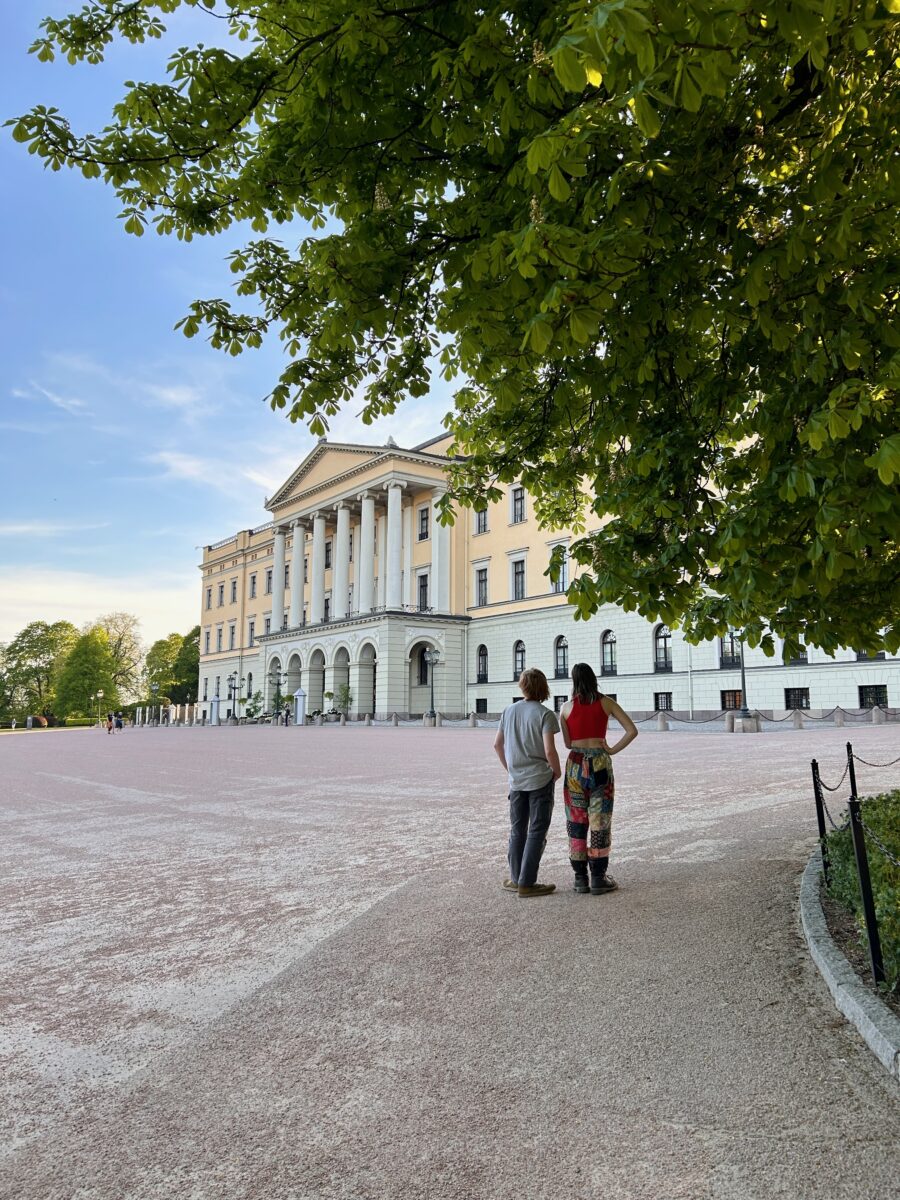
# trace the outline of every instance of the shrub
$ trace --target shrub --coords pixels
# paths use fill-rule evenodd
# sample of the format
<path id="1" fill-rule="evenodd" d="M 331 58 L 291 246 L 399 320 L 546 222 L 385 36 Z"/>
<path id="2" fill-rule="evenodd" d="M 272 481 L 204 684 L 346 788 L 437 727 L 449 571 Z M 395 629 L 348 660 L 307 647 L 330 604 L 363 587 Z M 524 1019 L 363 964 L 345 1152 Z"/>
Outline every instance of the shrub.
<path id="1" fill-rule="evenodd" d="M 875 908 L 888 986 L 896 991 L 900 985 L 900 868 L 894 866 L 868 835 L 866 845 Z M 827 840 L 831 879 L 828 893 L 854 916 L 859 929 L 861 942 L 867 946 L 863 913 L 851 836 L 849 829 L 831 832 Z M 862 820 L 895 858 L 900 860 L 900 789 L 862 800 Z"/>
<path id="2" fill-rule="evenodd" d="M 83 727 L 89 727 L 96 724 L 96 719 L 89 717 L 75 717 L 69 716 L 62 723 L 66 728 Z"/>

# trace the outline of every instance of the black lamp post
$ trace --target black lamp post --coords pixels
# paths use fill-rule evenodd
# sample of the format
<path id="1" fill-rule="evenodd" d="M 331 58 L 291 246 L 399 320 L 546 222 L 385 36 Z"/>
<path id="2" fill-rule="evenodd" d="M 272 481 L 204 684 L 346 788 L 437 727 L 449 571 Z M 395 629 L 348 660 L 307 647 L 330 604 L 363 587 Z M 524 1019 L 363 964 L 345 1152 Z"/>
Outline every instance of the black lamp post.
<path id="1" fill-rule="evenodd" d="M 269 675 L 269 681 L 275 685 L 276 691 L 274 708 L 276 715 L 276 720 L 280 722 L 281 708 L 281 684 L 287 679 L 287 673 L 272 669 Z"/>
<path id="2" fill-rule="evenodd" d="M 239 719 L 239 706 L 240 698 L 239 693 L 245 681 L 245 677 L 241 676 L 235 671 L 230 674 L 227 678 L 227 682 L 229 686 L 230 694 L 233 703 L 232 716 L 236 721 Z"/>
<path id="3" fill-rule="evenodd" d="M 742 719 L 747 719 L 751 717 L 751 713 L 748 707 L 747 702 L 746 681 L 744 655 L 744 642 L 742 634 L 739 640 L 740 648 L 741 693 L 742 700 L 739 715 Z"/>
<path id="4" fill-rule="evenodd" d="M 159 690 L 159 684 L 154 682 L 150 684 L 150 689 L 153 695 L 154 710 L 156 706 L 157 694 Z M 153 720 L 158 723 L 158 719 L 154 713 Z"/>
<path id="5" fill-rule="evenodd" d="M 438 651 L 428 647 L 424 652 L 423 657 L 429 669 L 430 685 L 430 709 L 427 715 L 429 718 L 434 719 L 436 715 L 434 701 L 434 669 L 440 660 L 440 656 Z"/>

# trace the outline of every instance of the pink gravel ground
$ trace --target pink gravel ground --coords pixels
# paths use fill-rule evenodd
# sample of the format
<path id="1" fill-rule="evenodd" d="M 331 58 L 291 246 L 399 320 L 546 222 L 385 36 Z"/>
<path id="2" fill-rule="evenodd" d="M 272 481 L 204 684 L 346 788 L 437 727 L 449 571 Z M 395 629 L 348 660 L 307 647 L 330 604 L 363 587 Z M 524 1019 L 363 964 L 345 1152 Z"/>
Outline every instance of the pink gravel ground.
<path id="1" fill-rule="evenodd" d="M 892 727 L 780 732 L 755 737 L 694 733 L 646 734 L 618 760 L 612 867 L 622 890 L 602 899 L 571 894 L 560 793 L 542 873 L 561 893 L 530 904 L 501 893 L 506 833 L 505 784 L 486 729 L 241 728 L 17 733 L 0 737 L 0 1142 L 0 1196 L 23 1200 L 230 1197 L 545 1197 L 861 1197 L 887 1196 L 899 1177 L 897 1090 L 834 1010 L 796 932 L 796 882 L 816 838 L 808 760 L 816 755 L 827 783 L 841 776 L 845 740 L 873 762 L 898 757 L 900 730 Z M 858 770 L 861 791 L 900 786 L 899 767 Z"/>

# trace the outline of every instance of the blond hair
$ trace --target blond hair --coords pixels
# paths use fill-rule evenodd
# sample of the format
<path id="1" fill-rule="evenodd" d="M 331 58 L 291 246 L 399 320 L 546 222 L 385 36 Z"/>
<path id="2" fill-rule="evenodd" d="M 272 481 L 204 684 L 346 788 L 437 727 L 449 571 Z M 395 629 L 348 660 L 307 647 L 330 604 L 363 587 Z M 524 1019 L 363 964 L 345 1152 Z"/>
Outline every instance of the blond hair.
<path id="1" fill-rule="evenodd" d="M 518 683 L 521 691 L 526 699 L 542 702 L 548 700 L 550 693 L 549 685 L 545 674 L 537 668 L 528 668 L 521 673 Z"/>

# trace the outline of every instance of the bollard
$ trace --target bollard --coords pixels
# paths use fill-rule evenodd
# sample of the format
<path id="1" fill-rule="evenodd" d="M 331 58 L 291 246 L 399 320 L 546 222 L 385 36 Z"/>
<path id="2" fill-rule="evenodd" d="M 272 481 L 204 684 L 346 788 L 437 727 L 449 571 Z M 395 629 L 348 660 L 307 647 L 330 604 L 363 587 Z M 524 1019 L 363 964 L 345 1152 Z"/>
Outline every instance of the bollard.
<path id="1" fill-rule="evenodd" d="M 726 712 L 725 723 L 725 732 L 730 733 L 735 733 L 735 714 L 734 710 L 730 710 Z"/>
<path id="2" fill-rule="evenodd" d="M 660 712 L 657 719 L 657 731 L 668 731 L 669 727 L 667 719 L 664 713 Z"/>
<path id="3" fill-rule="evenodd" d="M 845 723 L 845 718 L 843 710 L 838 707 L 834 713 L 834 723 L 835 727 L 844 727 Z"/>
<path id="4" fill-rule="evenodd" d="M 324 725 L 324 714 L 319 713 L 316 719 L 316 725 L 320 727 Z"/>
<path id="5" fill-rule="evenodd" d="M 440 712 L 437 712 L 434 719 L 434 726 L 440 728 L 442 725 L 442 716 Z"/>
<path id="6" fill-rule="evenodd" d="M 884 725 L 886 718 L 884 712 L 880 706 L 875 706 L 872 711 L 872 721 L 873 725 Z"/>
<path id="7" fill-rule="evenodd" d="M 793 729 L 804 729 L 802 714 L 798 709 L 793 712 Z"/>
<path id="8" fill-rule="evenodd" d="M 399 726 L 399 719 L 398 715 L 395 711 L 392 715 L 392 724 L 395 728 Z"/>
<path id="9" fill-rule="evenodd" d="M 346 726 L 347 722 L 346 714 L 342 713 L 341 714 L 339 722 L 339 725 Z"/>
<path id="10" fill-rule="evenodd" d="M 368 727 L 372 726 L 372 719 L 371 715 L 367 713 L 364 719 L 364 725 Z"/>
<path id="11" fill-rule="evenodd" d="M 472 729 L 477 727 L 477 716 L 474 712 L 469 714 L 469 725 Z"/>
<path id="12" fill-rule="evenodd" d="M 432 720 L 427 713 L 424 713 L 422 719 L 422 724 L 424 728 L 429 728 L 432 724 Z"/>

